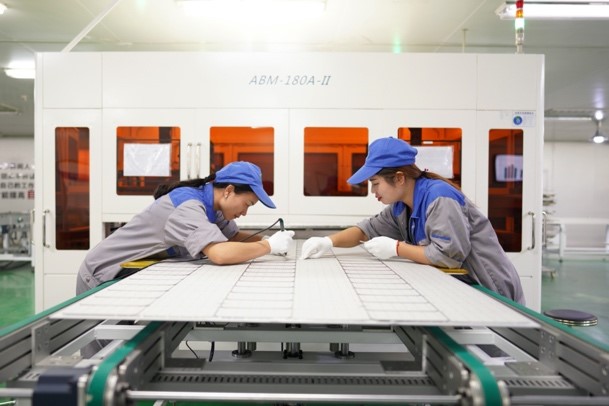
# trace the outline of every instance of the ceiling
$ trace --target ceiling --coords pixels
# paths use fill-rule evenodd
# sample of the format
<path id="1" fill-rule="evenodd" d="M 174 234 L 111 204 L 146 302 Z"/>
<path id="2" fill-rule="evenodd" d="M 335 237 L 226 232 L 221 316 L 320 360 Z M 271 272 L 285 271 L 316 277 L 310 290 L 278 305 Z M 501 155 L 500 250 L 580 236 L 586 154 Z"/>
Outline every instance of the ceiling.
<path id="1" fill-rule="evenodd" d="M 284 52 L 307 51 L 332 52 L 354 51 L 359 52 L 516 53 L 513 21 L 502 21 L 494 14 L 502 0 L 327 0 L 325 12 L 319 18 L 302 21 L 260 22 L 256 19 L 224 19 L 190 15 L 173 0 L 1 0 L 8 8 L 0 18 L 0 68 L 7 68 L 12 60 L 33 61 L 37 52 L 60 52 L 82 33 L 87 34 L 68 51 L 271 51 Z M 545 141 L 588 141 L 597 127 L 592 120 L 569 121 L 549 119 L 549 116 L 590 116 L 599 108 L 609 115 L 609 21 L 538 21 L 526 20 L 524 53 L 545 54 Z M 0 136 L 34 136 L 34 80 L 11 79 L 0 70 Z"/>

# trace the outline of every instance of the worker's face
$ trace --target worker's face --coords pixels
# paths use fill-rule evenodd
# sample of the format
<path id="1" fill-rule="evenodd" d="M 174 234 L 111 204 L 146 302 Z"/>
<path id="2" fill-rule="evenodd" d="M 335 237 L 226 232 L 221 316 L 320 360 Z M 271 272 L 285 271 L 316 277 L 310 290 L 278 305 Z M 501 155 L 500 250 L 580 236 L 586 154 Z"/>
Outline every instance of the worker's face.
<path id="1" fill-rule="evenodd" d="M 379 176 L 375 175 L 368 180 L 371 184 L 371 190 L 377 200 L 378 201 L 384 204 L 391 204 L 396 202 L 402 199 L 403 191 L 400 187 L 401 183 L 392 184 L 387 182 L 384 177 Z"/>
<path id="2" fill-rule="evenodd" d="M 246 215 L 249 208 L 258 202 L 258 199 L 254 192 L 235 193 L 233 185 L 229 185 L 224 191 L 223 196 L 219 203 L 220 208 L 226 220 L 233 220 Z"/>

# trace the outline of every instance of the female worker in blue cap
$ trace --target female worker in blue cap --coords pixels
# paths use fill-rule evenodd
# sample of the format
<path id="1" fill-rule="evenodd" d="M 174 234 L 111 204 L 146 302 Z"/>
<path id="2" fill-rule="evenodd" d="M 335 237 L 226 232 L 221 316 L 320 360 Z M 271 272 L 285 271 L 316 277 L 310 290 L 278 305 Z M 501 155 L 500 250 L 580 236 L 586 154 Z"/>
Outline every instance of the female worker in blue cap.
<path id="1" fill-rule="evenodd" d="M 160 186 L 154 194 L 156 200 L 142 212 L 97 245 L 88 253 L 79 270 L 77 281 L 77 295 L 111 279 L 126 276 L 121 270 L 121 263 L 143 259 L 159 259 L 176 256 L 194 259 L 205 256 L 212 262 L 219 265 L 239 263 L 268 254 L 285 254 L 294 235 L 294 231 L 279 231 L 265 240 L 240 231 L 234 220 L 247 214 L 248 209 L 259 201 L 269 208 L 276 207 L 263 188 L 261 172 L 258 166 L 248 162 L 232 162 L 207 178 L 184 181 Z"/>
<path id="2" fill-rule="evenodd" d="M 403 140 L 387 137 L 371 142 L 364 165 L 347 182 L 351 184 L 358 184 L 369 179 L 375 198 L 388 206 L 378 214 L 351 227 L 329 236 L 309 238 L 302 246 L 302 258 L 318 258 L 333 247 L 354 247 L 364 240 L 364 248 L 380 259 L 399 257 L 420 263 L 450 268 L 464 268 L 469 272 L 464 281 L 479 284 L 524 305 L 524 297 L 519 277 L 515 268 L 501 247 L 491 223 L 459 189 L 446 179 L 436 174 L 419 169 L 415 164 L 416 149 Z"/>

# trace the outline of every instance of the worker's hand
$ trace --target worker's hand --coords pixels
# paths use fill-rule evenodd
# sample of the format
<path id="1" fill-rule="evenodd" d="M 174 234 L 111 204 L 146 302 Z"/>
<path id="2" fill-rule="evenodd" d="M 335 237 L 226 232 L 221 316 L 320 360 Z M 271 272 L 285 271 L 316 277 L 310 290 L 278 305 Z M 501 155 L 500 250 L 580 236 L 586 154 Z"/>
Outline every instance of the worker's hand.
<path id="1" fill-rule="evenodd" d="M 373 238 L 363 244 L 365 249 L 369 252 L 376 257 L 380 259 L 388 259 L 392 257 L 397 256 L 397 245 L 398 241 L 394 239 L 387 237 L 382 236 Z"/>
<path id="2" fill-rule="evenodd" d="M 277 255 L 286 255 L 289 248 L 290 243 L 293 241 L 294 231 L 288 230 L 290 231 L 278 231 L 272 235 L 267 239 L 271 249 L 270 254 Z"/>
<path id="3" fill-rule="evenodd" d="M 302 246 L 301 259 L 314 258 L 318 258 L 331 249 L 333 246 L 332 240 L 327 236 L 325 237 L 312 237 L 308 239 L 304 242 Z"/>

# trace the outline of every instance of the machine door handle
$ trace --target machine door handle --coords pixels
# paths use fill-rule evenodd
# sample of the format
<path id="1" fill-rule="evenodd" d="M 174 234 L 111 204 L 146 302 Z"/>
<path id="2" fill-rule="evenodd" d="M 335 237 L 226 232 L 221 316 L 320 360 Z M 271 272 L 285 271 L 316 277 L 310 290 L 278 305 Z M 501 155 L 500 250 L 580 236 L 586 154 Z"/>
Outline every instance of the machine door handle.
<path id="1" fill-rule="evenodd" d="M 50 212 L 48 209 L 43 211 L 42 222 L 42 227 L 43 239 L 42 243 L 43 247 L 48 248 L 50 248 L 50 246 L 47 242 L 46 236 L 47 234 L 46 227 L 47 223 L 46 222 L 47 214 L 51 213 Z"/>
<path id="2" fill-rule="evenodd" d="M 188 142 L 190 143 L 187 143 L 187 161 L 186 165 L 187 169 L 187 179 L 191 179 L 191 169 L 192 147 L 192 143 Z"/>
<path id="3" fill-rule="evenodd" d="M 532 233 L 532 242 L 531 246 L 526 249 L 529 250 L 534 250 L 535 248 L 535 213 L 531 211 L 530 210 L 527 214 L 531 216 L 532 222 L 532 229 L 531 227 Z"/>
<path id="4" fill-rule="evenodd" d="M 30 247 L 33 247 L 34 245 L 34 239 L 33 235 L 35 215 L 35 209 L 31 209 L 30 212 L 29 232 L 30 238 Z"/>
<path id="5" fill-rule="evenodd" d="M 542 248 L 547 247 L 547 232 L 548 234 L 547 225 L 547 213 L 546 211 L 542 211 Z"/>
<path id="6" fill-rule="evenodd" d="M 200 178 L 200 169 L 201 169 L 200 165 L 201 145 L 202 145 L 199 141 L 196 145 L 195 154 L 195 169 L 196 167 L 195 177 L 196 179 Z"/>

